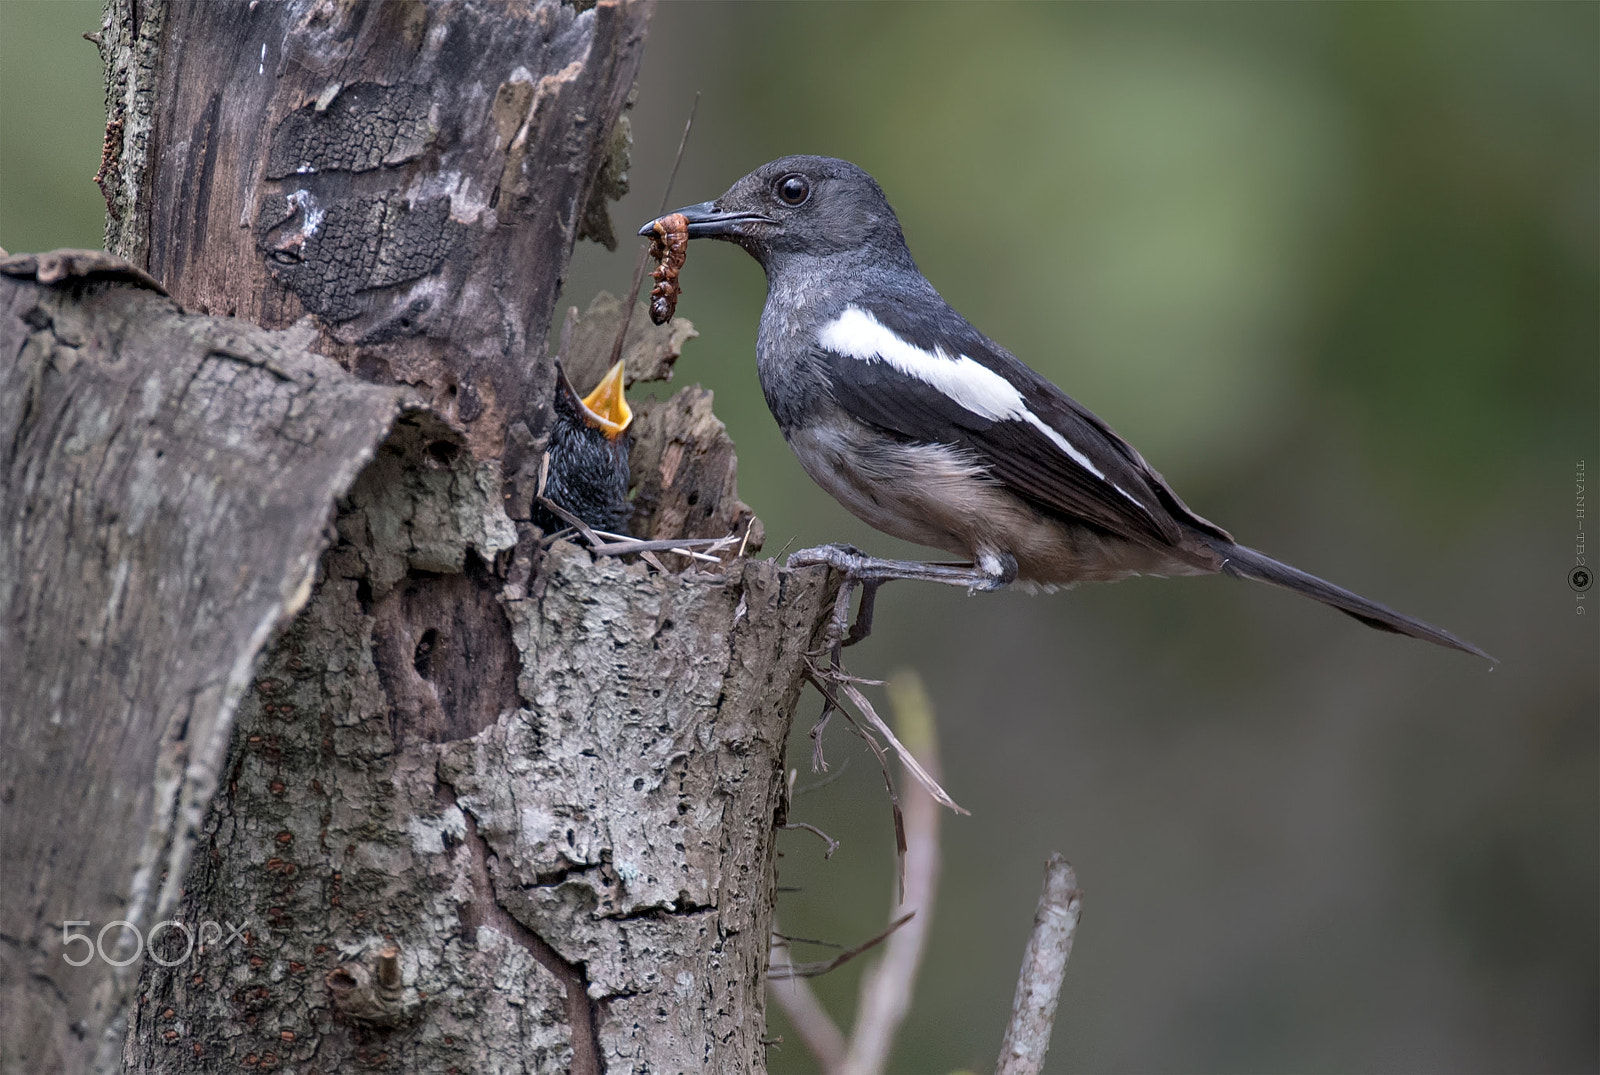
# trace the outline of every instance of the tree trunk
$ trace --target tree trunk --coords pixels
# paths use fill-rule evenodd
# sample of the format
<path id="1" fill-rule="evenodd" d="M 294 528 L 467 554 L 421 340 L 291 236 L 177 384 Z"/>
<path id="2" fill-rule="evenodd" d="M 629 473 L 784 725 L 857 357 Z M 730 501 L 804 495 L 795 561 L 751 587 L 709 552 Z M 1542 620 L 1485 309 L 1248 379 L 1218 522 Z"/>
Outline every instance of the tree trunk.
<path id="1" fill-rule="evenodd" d="M 193 837 L 217 785 L 234 712 L 249 686 L 251 663 L 272 632 L 308 600 L 332 500 L 347 489 L 401 409 L 397 392 L 359 383 L 283 335 L 181 313 L 168 299 L 134 287 L 98 279 L 80 266 L 17 257 L 0 265 L 0 610 L 0 863 L 6 875 L 0 911 L 0 1068 L 9 1071 L 84 1071 L 106 1046 L 140 967 L 111 965 L 135 955 L 132 931 L 107 925 L 121 920 L 142 931 L 172 912 Z M 33 282 L 61 274 L 60 288 Z"/>
<path id="2" fill-rule="evenodd" d="M 184 308 L 129 283 L 133 273 L 81 258 L 0 266 L 0 438 L 5 456 L 0 705 L 0 856 L 31 888 L 0 908 L 0 1068 L 136 1070 L 651 1071 L 763 1070 L 763 984 L 774 883 L 774 820 L 783 810 L 783 750 L 806 656 L 828 603 L 827 577 L 741 559 L 677 575 L 544 543 L 530 524 L 552 373 L 543 345 L 573 241 L 609 233 L 600 189 L 626 172 L 625 106 L 650 8 L 607 0 L 583 11 L 559 3 L 173 4 L 113 0 L 106 11 L 108 244 L 158 279 Z M 689 390 L 642 413 L 633 474 L 647 536 L 760 530 L 733 492 L 733 452 L 704 395 Z M 120 970 L 63 942 L 63 921 L 92 936 L 119 919 L 150 937 L 149 957 Z M 691 328 L 681 324 L 630 336 L 629 351 L 666 367 Z M 134 932 L 118 927 L 104 938 L 108 959 L 132 955 Z"/>

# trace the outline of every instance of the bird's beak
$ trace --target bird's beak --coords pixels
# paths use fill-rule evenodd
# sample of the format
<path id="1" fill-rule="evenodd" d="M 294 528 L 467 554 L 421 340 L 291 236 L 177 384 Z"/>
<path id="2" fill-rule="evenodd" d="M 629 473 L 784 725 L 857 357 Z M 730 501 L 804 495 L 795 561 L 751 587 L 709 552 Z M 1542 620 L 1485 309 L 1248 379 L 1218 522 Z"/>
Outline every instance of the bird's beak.
<path id="1" fill-rule="evenodd" d="M 610 439 L 614 439 L 627 429 L 632 420 L 632 412 L 625 398 L 623 380 L 625 362 L 619 360 L 590 394 L 582 399 L 590 422 Z"/>
<path id="2" fill-rule="evenodd" d="M 687 223 L 688 238 L 721 237 L 737 237 L 746 234 L 742 225 L 750 223 L 776 223 L 773 219 L 762 214 L 753 212 L 727 212 L 717 210 L 714 202 L 708 201 L 674 211 L 684 216 Z M 637 233 L 641 236 L 649 237 L 662 217 L 645 224 Z"/>

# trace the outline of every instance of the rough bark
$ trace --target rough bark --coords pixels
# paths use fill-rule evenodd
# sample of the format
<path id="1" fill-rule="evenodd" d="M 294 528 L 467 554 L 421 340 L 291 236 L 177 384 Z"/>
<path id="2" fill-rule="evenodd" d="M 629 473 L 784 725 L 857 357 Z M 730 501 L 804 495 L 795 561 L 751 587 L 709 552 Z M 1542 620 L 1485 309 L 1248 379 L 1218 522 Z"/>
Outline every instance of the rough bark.
<path id="1" fill-rule="evenodd" d="M 181 3 L 111 0 L 103 22 L 110 114 L 105 168 L 111 250 L 144 267 L 187 307 L 280 328 L 312 313 L 320 350 L 367 380 L 417 386 L 434 410 L 462 429 L 478 458 L 500 457 L 512 431 L 513 463 L 523 463 L 553 377 L 543 347 L 562 277 L 600 172 L 626 172 L 618 123 L 640 60 L 650 6 L 607 0 L 584 9 L 550 0 L 377 3 L 319 0 L 296 3 Z"/>
<path id="2" fill-rule="evenodd" d="M 644 1071 L 759 1070 L 765 942 L 770 912 L 773 816 L 780 806 L 783 738 L 800 683 L 794 673 L 822 602 L 819 581 L 748 561 L 717 577 L 663 576 L 559 544 L 537 565 L 514 553 L 497 572 L 494 545 L 430 522 L 428 550 L 408 546 L 419 511 L 467 521 L 483 510 L 482 485 L 467 472 L 425 471 L 430 432 L 395 437 L 351 492 L 314 598 L 262 666 L 241 708 L 225 788 L 207 824 L 184 906 L 250 928 L 239 950 L 146 978 L 129 1037 L 130 1069 L 209 1072 L 221 1064 L 408 1071 Z M 397 949 L 403 987 L 387 999 L 361 986 L 377 978 L 375 955 L 387 945 Z M 447 489 L 413 490 L 398 476 L 422 472 Z"/>
<path id="3" fill-rule="evenodd" d="M 758 1071 L 782 754 L 805 652 L 828 605 L 825 577 L 741 559 L 676 575 L 544 542 L 529 523 L 552 369 L 543 347 L 562 272 L 579 231 L 605 236 L 594 191 L 624 174 L 618 118 L 637 65 L 649 7 L 608 1 L 582 11 L 558 3 L 176 4 L 112 0 L 106 14 L 108 239 L 193 312 L 125 284 L 68 282 L 0 319 L 0 377 L 18 386 L 0 405 L 10 450 L 3 520 L 61 517 L 53 532 L 17 524 L 0 571 L 0 654 L 23 673 L 0 691 L 8 745 L 0 792 L 30 804 L 0 822 L 9 867 L 50 882 L 23 910 L 6 897 L 0 1067 L 153 1070 Z M 641 417 L 635 476 L 649 537 L 759 528 L 735 494 L 733 449 L 698 389 Z M 64 965 L 61 920 L 189 925 L 202 943 L 185 956 L 183 932 L 169 927 L 141 966 Z M 85 804 L 108 852 L 92 878 L 65 872 L 85 832 Z M 83 735 L 52 731 L 48 721 L 74 689 Z M 161 451 L 159 518 L 139 458 Z M 173 318 L 167 350 L 140 341 Z M 140 969 L 125 1039 L 116 1033 Z"/>
<path id="4" fill-rule="evenodd" d="M 250 682 L 250 665 L 271 632 L 306 602 L 334 498 L 347 489 L 401 409 L 398 392 L 354 382 L 330 361 L 305 353 L 301 338 L 183 313 L 156 293 L 68 271 L 58 287 L 38 285 L 28 257 L 0 263 L 0 282 L 0 599 L 0 860 L 7 876 L 0 911 L 0 1068 L 29 1071 L 86 1070 L 139 973 L 138 964 L 119 970 L 97 959 L 80 969 L 83 947 L 63 945 L 63 922 L 93 936 L 118 919 L 145 931 L 173 907 L 190 843 L 215 789 L 233 713 Z M 133 954 L 133 933 L 112 928 L 103 945 L 113 961 Z"/>

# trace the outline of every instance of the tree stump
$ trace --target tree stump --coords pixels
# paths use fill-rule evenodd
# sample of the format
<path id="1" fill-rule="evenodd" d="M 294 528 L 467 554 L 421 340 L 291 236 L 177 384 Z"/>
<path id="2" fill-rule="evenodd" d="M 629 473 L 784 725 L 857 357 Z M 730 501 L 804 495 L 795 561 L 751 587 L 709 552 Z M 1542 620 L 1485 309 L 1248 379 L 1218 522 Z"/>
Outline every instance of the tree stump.
<path id="1" fill-rule="evenodd" d="M 73 254 L 0 263 L 1 536 L 0 855 L 29 890 L 0 909 L 0 1068 L 88 1070 L 666 1071 L 763 1069 L 763 996 L 785 744 L 807 652 L 831 601 L 827 577 L 737 558 L 675 574 L 546 541 L 528 521 L 548 417 L 552 366 L 544 348 L 563 269 L 580 233 L 607 236 L 603 189 L 626 173 L 625 107 L 650 15 L 649 5 L 461 2 L 190 5 L 115 0 L 100 35 L 108 70 L 108 246 L 129 261 Z M 735 496 L 732 449 L 703 396 L 688 389 L 642 425 L 635 474 L 651 538 L 733 529 L 758 546 L 759 526 Z M 121 920 L 82 967 L 67 921 L 91 936 Z"/>

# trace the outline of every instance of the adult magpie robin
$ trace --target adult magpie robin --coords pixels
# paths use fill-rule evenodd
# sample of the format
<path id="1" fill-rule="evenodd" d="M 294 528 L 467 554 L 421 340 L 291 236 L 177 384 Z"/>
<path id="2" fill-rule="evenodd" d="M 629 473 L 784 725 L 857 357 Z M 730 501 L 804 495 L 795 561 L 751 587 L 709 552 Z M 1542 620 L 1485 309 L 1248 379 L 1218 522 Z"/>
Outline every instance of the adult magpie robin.
<path id="1" fill-rule="evenodd" d="M 990 591 L 1014 582 L 1043 589 L 1138 575 L 1228 574 L 1275 584 L 1331 605 L 1368 625 L 1489 658 L 1481 649 L 1451 634 L 1239 545 L 1226 531 L 1191 511 L 1137 451 L 1097 417 L 968 323 L 921 275 L 908 249 L 896 216 L 873 177 L 848 161 L 814 156 L 790 156 L 768 163 L 735 182 L 720 198 L 681 209 L 690 237 L 729 240 L 753 255 L 767 274 L 768 293 L 757 337 L 758 370 L 766 402 L 807 474 L 857 517 L 894 536 L 968 557 L 963 565 L 873 559 L 848 546 L 830 545 L 793 554 L 790 565 L 829 563 L 863 586 L 862 610 L 848 640 L 866 635 L 875 589 L 888 579 L 913 578 Z"/>

